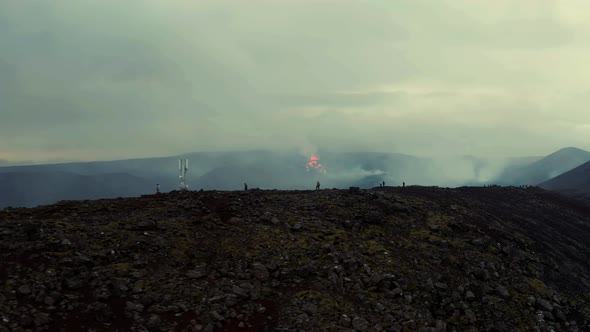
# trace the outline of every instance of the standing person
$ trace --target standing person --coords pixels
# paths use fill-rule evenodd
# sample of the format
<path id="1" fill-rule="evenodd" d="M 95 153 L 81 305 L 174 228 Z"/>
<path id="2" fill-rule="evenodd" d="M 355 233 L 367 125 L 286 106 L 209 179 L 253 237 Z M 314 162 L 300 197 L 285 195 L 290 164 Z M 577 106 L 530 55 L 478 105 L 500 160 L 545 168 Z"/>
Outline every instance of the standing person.
<path id="1" fill-rule="evenodd" d="M 405 182 L 403 182 L 403 187 L 405 187 Z"/>
<path id="2" fill-rule="evenodd" d="M 158 183 L 156 186 L 156 193 L 159 194 L 160 192 L 160 187 Z"/>
<path id="3" fill-rule="evenodd" d="M 247 191 L 248 189 L 247 183 L 244 183 L 244 190 Z"/>
<path id="4" fill-rule="evenodd" d="M 316 183 L 316 190 L 319 190 L 320 188 L 320 183 L 318 180 Z"/>
<path id="5" fill-rule="evenodd" d="M 383 187 L 387 186 L 386 185 L 386 182 L 384 180 L 383 182 Z"/>

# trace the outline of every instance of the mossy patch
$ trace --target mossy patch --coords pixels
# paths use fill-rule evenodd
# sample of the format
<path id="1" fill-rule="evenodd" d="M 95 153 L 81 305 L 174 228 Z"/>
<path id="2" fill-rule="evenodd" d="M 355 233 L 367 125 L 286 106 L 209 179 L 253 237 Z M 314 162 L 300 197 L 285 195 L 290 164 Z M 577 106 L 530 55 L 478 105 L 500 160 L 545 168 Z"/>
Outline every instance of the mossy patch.
<path id="1" fill-rule="evenodd" d="M 387 251 L 387 248 L 382 244 L 378 242 L 373 240 L 370 240 L 366 242 L 367 247 L 366 250 L 369 254 L 374 255 L 372 254 L 382 253 Z"/>
<path id="2" fill-rule="evenodd" d="M 414 230 L 410 232 L 410 237 L 421 241 L 427 241 L 432 242 L 441 241 L 444 239 L 438 235 L 433 233 L 426 229 L 417 229 L 419 230 Z"/>
<path id="3" fill-rule="evenodd" d="M 104 231 L 115 231 L 119 229 L 120 227 L 120 226 L 119 222 L 110 222 L 100 228 Z"/>
<path id="4" fill-rule="evenodd" d="M 73 255 L 71 251 L 65 251 L 63 252 L 48 252 L 47 254 L 51 255 L 55 257 L 61 258 Z"/>
<path id="5" fill-rule="evenodd" d="M 342 229 L 334 229 L 329 231 L 331 232 L 330 233 L 323 236 L 325 240 L 333 242 L 343 240 L 347 238 L 347 233 Z"/>
<path id="6" fill-rule="evenodd" d="M 172 248 L 171 253 L 173 257 L 177 260 L 181 261 L 186 259 L 188 255 L 188 253 L 192 248 L 193 247 L 191 243 L 184 237 L 180 237 L 174 242 L 174 246 Z"/>
<path id="7" fill-rule="evenodd" d="M 455 218 L 446 215 L 430 214 L 428 215 L 427 222 L 431 227 L 436 227 L 442 231 L 448 231 L 449 229 L 449 222 L 450 222 Z"/>
<path id="8" fill-rule="evenodd" d="M 130 264 L 128 263 L 116 263 L 110 265 L 110 268 L 116 271 L 121 271 L 125 272 L 130 270 Z"/>
<path id="9" fill-rule="evenodd" d="M 535 278 L 531 278 L 527 280 L 530 287 L 538 293 L 542 293 L 546 290 L 546 286 L 543 281 L 540 280 Z"/>
<path id="10" fill-rule="evenodd" d="M 459 205 L 454 204 L 450 206 L 450 209 L 457 212 L 461 214 L 468 214 L 469 210 L 464 207 Z"/>
<path id="11" fill-rule="evenodd" d="M 341 298 L 334 296 L 330 294 L 326 294 L 318 291 L 310 290 L 304 290 L 306 291 L 301 291 L 295 294 L 295 298 L 303 299 L 306 301 L 313 302 L 317 304 L 319 308 L 326 312 L 345 312 L 350 311 L 353 307 L 351 303 Z"/>

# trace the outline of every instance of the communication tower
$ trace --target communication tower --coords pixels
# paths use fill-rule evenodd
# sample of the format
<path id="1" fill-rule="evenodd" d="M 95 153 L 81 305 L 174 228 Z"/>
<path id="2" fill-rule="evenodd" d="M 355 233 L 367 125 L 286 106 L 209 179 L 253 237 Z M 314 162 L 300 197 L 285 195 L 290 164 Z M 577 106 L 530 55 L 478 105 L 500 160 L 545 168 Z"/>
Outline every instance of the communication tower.
<path id="1" fill-rule="evenodd" d="M 188 159 L 180 159 L 179 161 L 179 165 L 180 177 L 179 175 L 180 181 L 180 191 L 184 191 L 188 190 L 188 186 L 186 183 L 186 174 L 188 170 Z"/>

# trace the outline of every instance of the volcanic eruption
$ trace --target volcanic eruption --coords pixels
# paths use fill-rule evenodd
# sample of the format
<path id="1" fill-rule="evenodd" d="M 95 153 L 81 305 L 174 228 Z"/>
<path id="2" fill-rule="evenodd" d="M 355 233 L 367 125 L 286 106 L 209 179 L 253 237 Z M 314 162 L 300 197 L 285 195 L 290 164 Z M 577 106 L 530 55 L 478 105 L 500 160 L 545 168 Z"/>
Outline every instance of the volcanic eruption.
<path id="1" fill-rule="evenodd" d="M 310 157 L 310 161 L 307 163 L 306 168 L 307 172 L 310 172 L 310 170 L 315 170 L 318 172 L 322 173 L 326 173 L 326 169 L 324 168 L 323 164 L 320 163 L 319 157 L 313 155 Z"/>

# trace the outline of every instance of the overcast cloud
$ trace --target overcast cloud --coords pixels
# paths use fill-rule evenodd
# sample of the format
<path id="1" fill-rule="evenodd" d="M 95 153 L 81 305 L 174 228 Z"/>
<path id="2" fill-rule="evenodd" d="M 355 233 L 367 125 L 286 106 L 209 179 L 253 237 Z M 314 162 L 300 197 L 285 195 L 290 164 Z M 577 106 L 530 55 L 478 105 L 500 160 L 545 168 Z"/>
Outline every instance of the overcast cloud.
<path id="1" fill-rule="evenodd" d="M 470 154 L 482 156 L 544 155 L 569 145 L 590 150 L 590 65 L 590 2 L 583 0 L 501 0 L 493 1 L 481 0 L 266 0 L 168 0 L 20 1 L 0 0 L 0 160 L 89 160 L 168 155 L 201 150 L 296 149 L 312 154 L 315 150 L 396 152 L 427 156 L 442 154 Z"/>

